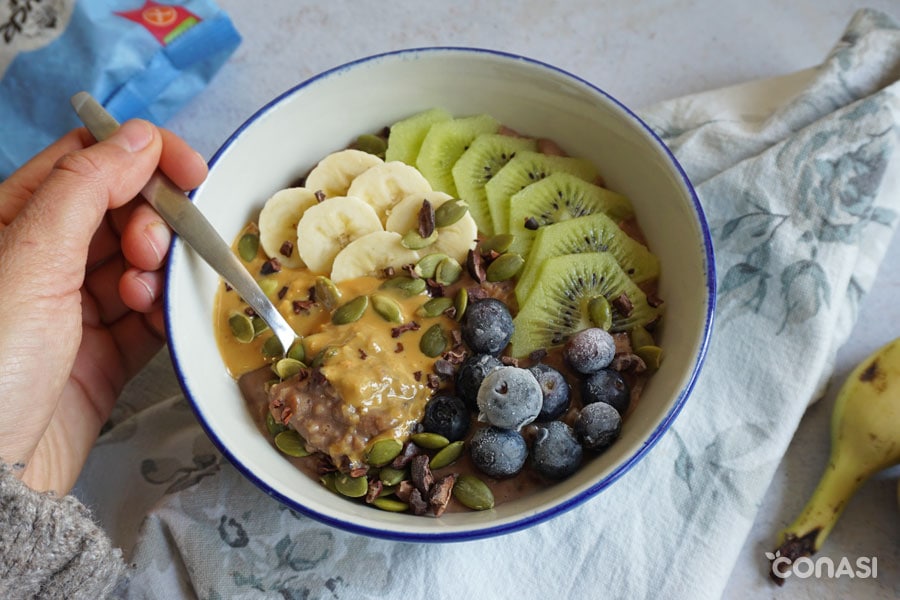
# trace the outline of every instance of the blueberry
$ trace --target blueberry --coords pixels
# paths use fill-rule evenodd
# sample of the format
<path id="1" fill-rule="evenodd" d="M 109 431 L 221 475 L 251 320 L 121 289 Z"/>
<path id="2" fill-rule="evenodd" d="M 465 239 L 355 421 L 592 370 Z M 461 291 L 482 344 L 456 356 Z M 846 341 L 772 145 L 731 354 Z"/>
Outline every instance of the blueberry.
<path id="1" fill-rule="evenodd" d="M 619 437 L 622 424 L 622 418 L 618 411 L 610 405 L 602 402 L 597 402 L 584 406 L 574 424 L 574 429 L 584 447 L 593 450 L 601 450 L 607 447 Z"/>
<path id="2" fill-rule="evenodd" d="M 582 380 L 582 401 L 585 405 L 598 402 L 606 403 L 612 406 L 623 416 L 630 406 L 630 387 L 619 372 L 613 369 L 603 369 Z"/>
<path id="3" fill-rule="evenodd" d="M 460 366 L 456 375 L 456 394 L 462 398 L 471 410 L 477 410 L 477 394 L 483 380 L 488 373 L 503 365 L 499 359 L 489 354 L 475 354 L 468 357 Z"/>
<path id="4" fill-rule="evenodd" d="M 473 352 L 499 355 L 508 344 L 513 332 L 513 321 L 508 308 L 503 302 L 493 298 L 486 298 L 470 304 L 466 310 L 461 329 L 462 338 Z"/>
<path id="5" fill-rule="evenodd" d="M 576 370 L 583 374 L 589 374 L 609 366 L 615 355 L 615 343 L 613 337 L 606 330 L 599 328 L 589 328 L 572 335 L 564 346 L 563 353 L 565 360 Z"/>
<path id="6" fill-rule="evenodd" d="M 528 369 L 535 377 L 541 387 L 543 400 L 541 410 L 536 421 L 551 421 L 561 416 L 569 406 L 570 398 L 570 387 L 565 378 L 558 370 L 543 363 L 538 363 Z"/>
<path id="7" fill-rule="evenodd" d="M 478 393 L 477 402 L 481 415 L 489 424 L 502 428 L 516 430 L 535 420 L 541 409 L 543 396 L 540 385 L 532 373 L 527 369 L 509 366 L 503 366 L 492 371 L 484 379 Z"/>
<path id="8" fill-rule="evenodd" d="M 470 414 L 463 400 L 455 396 L 445 395 L 439 395 L 430 399 L 426 406 L 422 422 L 425 431 L 440 434 L 452 442 L 463 439 L 468 432 L 470 424 Z"/>
<path id="9" fill-rule="evenodd" d="M 511 477 L 520 471 L 524 465 L 528 454 L 526 443 L 520 432 L 489 426 L 478 429 L 473 435 L 469 443 L 469 450 L 471 458 L 475 467 L 487 475 L 496 479 Z"/>
<path id="10" fill-rule="evenodd" d="M 561 421 L 551 421 L 551 422 L 537 426 L 538 432 L 532 446 L 532 463 L 535 470 L 545 477 L 552 479 L 562 479 L 569 476 L 577 470 L 581 464 L 583 453 L 582 447 L 570 426 Z"/>

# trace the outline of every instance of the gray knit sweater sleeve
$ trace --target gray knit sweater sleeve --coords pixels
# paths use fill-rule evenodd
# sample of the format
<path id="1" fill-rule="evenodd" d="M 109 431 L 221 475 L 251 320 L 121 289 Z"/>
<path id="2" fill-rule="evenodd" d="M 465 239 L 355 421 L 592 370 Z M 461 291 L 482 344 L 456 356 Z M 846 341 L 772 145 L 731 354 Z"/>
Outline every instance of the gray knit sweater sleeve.
<path id="1" fill-rule="evenodd" d="M 0 598 L 106 598 L 111 594 L 125 573 L 125 566 L 120 551 L 112 547 L 110 540 L 92 519 L 90 513 L 76 498 L 69 496 L 60 498 L 50 494 L 37 493 L 26 486 L 16 477 L 8 466 L 0 463 Z"/>

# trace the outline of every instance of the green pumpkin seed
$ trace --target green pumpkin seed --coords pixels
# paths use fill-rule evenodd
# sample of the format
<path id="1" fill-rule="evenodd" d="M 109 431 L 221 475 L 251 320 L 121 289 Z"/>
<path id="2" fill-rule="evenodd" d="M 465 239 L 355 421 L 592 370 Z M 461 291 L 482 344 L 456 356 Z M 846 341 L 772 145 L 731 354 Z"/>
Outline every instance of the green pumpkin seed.
<path id="1" fill-rule="evenodd" d="M 382 484 L 382 488 L 377 495 L 377 497 L 384 497 L 394 495 L 399 486 L 397 485 L 386 485 Z"/>
<path id="2" fill-rule="evenodd" d="M 276 336 L 273 335 L 268 338 L 264 342 L 261 350 L 263 355 L 267 358 L 281 358 L 284 354 L 283 348 L 280 342 Z"/>
<path id="3" fill-rule="evenodd" d="M 243 313 L 234 313 L 229 319 L 229 326 L 233 335 L 238 342 L 244 343 L 248 343 L 254 339 L 255 333 L 252 321 L 250 317 Z"/>
<path id="4" fill-rule="evenodd" d="M 298 338 L 291 346 L 289 350 L 286 355 L 287 358 L 291 358 L 296 360 L 300 362 L 304 362 L 306 358 L 305 348 L 303 344 L 302 339 Z"/>
<path id="5" fill-rule="evenodd" d="M 407 504 L 393 498 L 385 497 L 378 497 L 373 500 L 372 505 L 382 510 L 393 512 L 403 512 L 407 511 L 409 507 Z"/>
<path id="6" fill-rule="evenodd" d="M 414 250 L 425 248 L 437 241 L 438 237 L 438 232 L 435 230 L 431 235 L 424 239 L 419 233 L 414 229 L 407 232 L 401 239 L 401 245 L 406 248 Z"/>
<path id="7" fill-rule="evenodd" d="M 435 227 L 440 228 L 449 226 L 459 221 L 468 211 L 468 205 L 459 199 L 454 199 L 444 203 L 435 210 Z"/>
<path id="8" fill-rule="evenodd" d="M 286 426 L 282 424 L 277 422 L 271 412 L 267 412 L 265 420 L 266 424 L 266 428 L 268 432 L 273 438 L 280 433 L 287 430 Z"/>
<path id="9" fill-rule="evenodd" d="M 466 288 L 460 288 L 455 296 L 454 301 L 455 317 L 456 321 L 461 322 L 468 305 L 468 293 Z"/>
<path id="10" fill-rule="evenodd" d="M 287 379 L 295 375 L 305 368 L 305 366 L 302 362 L 292 358 L 283 358 L 275 363 L 272 368 L 281 380 Z"/>
<path id="11" fill-rule="evenodd" d="M 320 481 L 324 487 L 334 493 L 338 493 L 335 483 L 336 481 L 336 473 L 331 472 L 325 474 L 320 477 Z"/>
<path id="12" fill-rule="evenodd" d="M 435 276 L 438 265 L 444 260 L 449 258 L 446 254 L 440 253 L 433 253 L 425 256 L 419 260 L 414 269 L 417 275 L 418 275 L 424 279 L 434 278 Z"/>
<path id="13" fill-rule="evenodd" d="M 329 346 L 319 351 L 313 359 L 310 365 L 313 368 L 320 368 L 329 359 L 335 356 L 339 351 L 337 347 Z"/>
<path id="14" fill-rule="evenodd" d="M 262 318 L 257 315 L 252 317 L 251 320 L 254 332 L 254 336 L 257 336 L 261 333 L 265 331 L 269 328 L 267 323 Z"/>
<path id="15" fill-rule="evenodd" d="M 356 498 L 365 496 L 368 490 L 368 481 L 366 476 L 353 477 L 345 473 L 338 473 L 335 478 L 335 487 L 338 493 L 347 497 Z"/>
<path id="16" fill-rule="evenodd" d="M 440 316 L 444 311 L 453 306 L 453 299 L 446 297 L 438 297 L 430 299 L 426 302 L 416 311 L 418 316 L 432 318 Z"/>
<path id="17" fill-rule="evenodd" d="M 486 277 L 489 282 L 497 282 L 509 280 L 515 277 L 521 270 L 524 264 L 524 260 L 519 254 L 513 253 L 507 253 L 501 255 L 490 264 L 486 270 Z"/>
<path id="18" fill-rule="evenodd" d="M 423 432 L 410 435 L 410 440 L 418 446 L 427 449 L 440 449 L 446 447 L 450 442 L 446 437 L 436 433 L 428 432 Z"/>
<path id="19" fill-rule="evenodd" d="M 426 290 L 427 284 L 424 279 L 415 278 L 404 276 L 399 276 L 387 280 L 379 287 L 382 289 L 396 289 L 402 292 L 405 296 L 409 297 L 420 294 Z"/>
<path id="20" fill-rule="evenodd" d="M 315 281 L 314 289 L 316 301 L 324 306 L 328 310 L 333 310 L 338 304 L 341 297 L 341 293 L 333 281 L 326 277 L 322 276 L 318 276 Z"/>
<path id="21" fill-rule="evenodd" d="M 383 467 L 395 459 L 400 453 L 403 447 L 402 443 L 395 439 L 382 439 L 375 442 L 369 449 L 366 455 L 366 463 L 371 466 L 376 467 Z"/>
<path id="22" fill-rule="evenodd" d="M 462 455 L 464 442 L 460 440 L 449 444 L 435 454 L 431 459 L 429 465 L 432 470 L 440 469 L 449 465 L 456 461 Z"/>
<path id="23" fill-rule="evenodd" d="M 379 478 L 385 486 L 395 486 L 408 477 L 406 469 L 399 469 L 387 466 L 380 468 L 379 474 Z"/>
<path id="24" fill-rule="evenodd" d="M 331 320 L 333 324 L 342 325 L 352 323 L 360 319 L 368 307 L 369 298 L 363 294 L 337 308 L 333 314 Z"/>
<path id="25" fill-rule="evenodd" d="M 632 348 L 639 348 L 645 346 L 651 346 L 655 345 L 655 341 L 652 336 L 644 327 L 639 326 L 633 328 L 629 333 Z"/>
<path id="26" fill-rule="evenodd" d="M 355 149 L 384 158 L 387 146 L 387 143 L 384 138 L 373 134 L 363 134 L 358 136 L 353 146 Z"/>
<path id="27" fill-rule="evenodd" d="M 246 262 L 250 262 L 256 258 L 258 254 L 259 242 L 259 235 L 252 233 L 245 233 L 240 239 L 237 246 L 240 257 Z"/>
<path id="28" fill-rule="evenodd" d="M 479 245 L 480 251 L 481 253 L 486 255 L 495 252 L 501 254 L 507 251 L 515 239 L 513 235 L 506 233 L 498 234 L 481 241 Z"/>
<path id="29" fill-rule="evenodd" d="M 259 286 L 266 295 L 270 297 L 274 296 L 280 288 L 280 284 L 277 280 L 270 278 L 265 278 L 258 281 Z"/>
<path id="30" fill-rule="evenodd" d="M 612 308 L 609 302 L 605 297 L 601 295 L 591 299 L 588 304 L 588 312 L 590 319 L 594 326 L 607 330 L 612 326 Z"/>
<path id="31" fill-rule="evenodd" d="M 371 295 L 372 306 L 375 312 L 388 322 L 395 323 L 401 323 L 403 319 L 402 311 L 400 305 L 392 298 L 384 294 L 376 294 Z"/>
<path id="32" fill-rule="evenodd" d="M 651 371 L 657 371 L 661 364 L 663 351 L 659 346 L 653 345 L 640 346 L 635 350 L 635 354 L 640 357 Z"/>
<path id="33" fill-rule="evenodd" d="M 434 358 L 442 354 L 446 349 L 448 344 L 448 340 L 443 330 L 439 324 L 435 324 L 427 330 L 421 337 L 419 346 L 422 353 L 429 357 Z"/>
<path id="34" fill-rule="evenodd" d="M 469 508 L 475 510 L 487 510 L 493 508 L 494 504 L 494 497 L 489 487 L 483 481 L 472 475 L 463 474 L 458 477 L 452 489 L 452 494 L 460 503 Z"/>
<path id="35" fill-rule="evenodd" d="M 451 285 L 457 281 L 461 275 L 463 270 L 460 264 L 454 258 L 446 258 L 437 267 L 435 275 L 435 280 L 442 285 Z"/>
<path id="36" fill-rule="evenodd" d="M 275 435 L 274 442 L 277 448 L 283 453 L 289 456 L 296 457 L 302 457 L 309 456 L 311 453 L 306 449 L 305 442 L 301 436 L 294 430 L 287 429 Z"/>

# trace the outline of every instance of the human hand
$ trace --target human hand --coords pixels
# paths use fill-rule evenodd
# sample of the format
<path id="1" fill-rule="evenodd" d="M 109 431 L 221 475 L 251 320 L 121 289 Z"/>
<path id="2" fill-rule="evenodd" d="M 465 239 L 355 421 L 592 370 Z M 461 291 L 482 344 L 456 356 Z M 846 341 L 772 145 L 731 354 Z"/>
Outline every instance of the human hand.
<path id="1" fill-rule="evenodd" d="M 164 340 L 162 309 L 163 267 L 171 238 L 170 230 L 146 202 L 133 200 L 158 166 L 182 189 L 195 188 L 207 175 L 206 163 L 178 136 L 143 121 L 128 121 L 108 140 L 98 143 L 83 129 L 73 131 L 46 149 L 0 185 L 0 455 L 27 485 L 39 491 L 51 490 L 62 496 L 71 489 L 124 384 L 158 351 Z"/>

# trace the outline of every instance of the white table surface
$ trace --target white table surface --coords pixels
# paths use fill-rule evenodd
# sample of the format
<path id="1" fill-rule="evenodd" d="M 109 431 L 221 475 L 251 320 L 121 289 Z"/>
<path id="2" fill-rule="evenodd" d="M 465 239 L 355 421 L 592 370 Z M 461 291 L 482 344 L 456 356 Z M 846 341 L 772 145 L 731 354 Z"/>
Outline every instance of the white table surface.
<path id="1" fill-rule="evenodd" d="M 587 79 L 631 107 L 639 108 L 661 100 L 750 80 L 783 74 L 818 64 L 827 55 L 856 9 L 867 7 L 881 10 L 900 20 L 899 0 L 870 0 L 866 5 L 840 0 L 634 0 L 615 2 L 608 0 L 456 0 L 452 2 L 332 0 L 324 1 L 253 0 L 219 0 L 245 39 L 243 43 L 206 90 L 167 124 L 208 158 L 237 126 L 275 95 L 325 69 L 371 54 L 415 46 L 466 45 L 509 51 L 546 61 Z M 900 598 L 900 512 L 897 500 L 897 469 L 874 478 L 854 497 L 820 554 L 834 558 L 878 557 L 877 579 L 792 579 L 781 589 L 769 583 L 764 552 L 772 548 L 777 532 L 795 518 L 816 483 L 829 454 L 828 425 L 836 389 L 854 365 L 879 346 L 900 335 L 900 269 L 900 235 L 894 239 L 873 289 L 863 301 L 860 318 L 850 341 L 839 352 L 833 382 L 824 398 L 808 411 L 770 487 L 725 591 L 725 598 Z"/>

